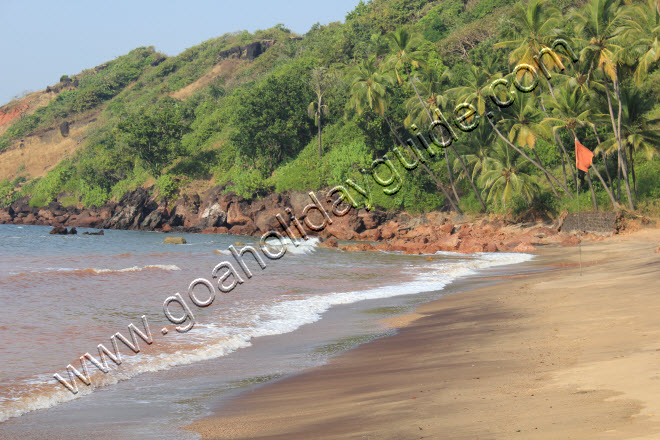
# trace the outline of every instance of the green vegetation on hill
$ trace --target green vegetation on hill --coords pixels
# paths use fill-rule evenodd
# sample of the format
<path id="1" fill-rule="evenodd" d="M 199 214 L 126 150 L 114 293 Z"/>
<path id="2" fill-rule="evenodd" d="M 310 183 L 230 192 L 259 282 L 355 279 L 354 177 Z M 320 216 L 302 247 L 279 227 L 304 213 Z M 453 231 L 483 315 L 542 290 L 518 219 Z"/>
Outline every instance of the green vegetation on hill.
<path id="1" fill-rule="evenodd" d="M 457 0 L 370 0 L 347 14 L 345 23 L 316 24 L 300 39 L 282 25 L 263 31 L 226 34 L 166 59 L 151 48 L 139 48 L 108 63 L 106 68 L 82 72 L 49 105 L 13 124 L 0 139 L 0 150 L 28 134 L 92 112 L 101 112 L 97 122 L 89 128 L 84 146 L 41 179 L 0 183 L 0 204 L 7 204 L 20 195 L 29 195 L 35 207 L 54 200 L 98 206 L 150 181 L 161 198 L 174 200 L 185 183 L 208 179 L 250 199 L 274 191 L 324 189 L 352 180 L 365 187 L 375 205 L 385 209 L 421 211 L 446 207 L 472 213 L 488 211 L 521 216 L 577 209 L 576 191 L 579 185 L 581 207 L 609 209 L 618 204 L 653 214 L 660 212 L 659 108 L 658 104 L 660 12 L 654 0 L 623 2 L 612 0 L 569 1 Z M 394 148 L 412 163 L 411 152 L 403 141 L 413 137 L 408 127 L 414 123 L 426 133 L 436 107 L 451 121 L 457 105 L 466 102 L 475 105 L 480 126 L 472 132 L 460 132 L 451 147 L 423 154 L 424 162 L 412 170 L 403 169 Z M 517 93 L 514 104 L 502 109 L 492 104 L 490 83 L 501 78 L 509 81 L 495 93 L 515 93 L 513 68 L 520 63 L 536 65 L 532 58 L 559 38 L 564 38 L 579 56 L 576 63 L 559 48 L 563 72 L 549 56 L 542 58 L 553 76 L 548 82 L 539 70 L 539 85 L 532 93 Z M 389 195 L 362 171 L 383 155 L 397 164 L 394 174 L 381 164 L 376 172 L 399 192 Z M 576 171 L 573 142 L 575 138 L 596 154 L 590 174 Z M 252 61 L 227 53 L 228 49 L 268 40 L 267 50 Z M 530 74 L 517 76 L 528 85 Z"/>

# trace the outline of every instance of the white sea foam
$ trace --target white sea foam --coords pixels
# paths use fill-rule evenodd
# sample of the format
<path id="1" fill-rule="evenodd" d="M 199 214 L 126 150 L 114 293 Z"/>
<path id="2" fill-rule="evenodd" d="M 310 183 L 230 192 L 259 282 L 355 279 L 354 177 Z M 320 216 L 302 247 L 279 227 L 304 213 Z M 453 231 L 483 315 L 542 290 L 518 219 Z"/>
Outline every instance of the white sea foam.
<path id="1" fill-rule="evenodd" d="M 456 261 L 439 261 L 435 264 L 424 265 L 425 273 L 417 273 L 414 281 L 368 289 L 333 293 L 282 301 L 274 300 L 251 311 L 250 326 L 222 327 L 212 324 L 198 324 L 194 330 L 202 330 L 199 347 L 153 355 L 143 354 L 127 357 L 121 367 L 106 374 L 96 372 L 92 380 L 93 386 L 79 386 L 80 393 L 74 395 L 49 378 L 43 382 L 51 384 L 51 391 L 42 390 L 23 396 L 9 403 L 5 402 L 0 403 L 0 422 L 37 409 L 43 409 L 90 394 L 95 389 L 111 385 L 147 372 L 156 372 L 177 366 L 220 357 L 251 345 L 251 338 L 289 333 L 305 325 L 321 320 L 322 314 L 334 306 L 368 300 L 440 290 L 458 278 L 473 274 L 481 269 L 525 262 L 533 259 L 533 255 L 517 253 L 479 253 L 467 257 L 461 254 L 452 254 L 461 259 Z M 317 242 L 307 247 L 314 248 Z"/>
<path id="2" fill-rule="evenodd" d="M 286 253 L 292 255 L 304 255 L 313 253 L 317 250 L 320 239 L 316 237 L 311 237 L 306 240 L 298 240 L 294 243 L 290 238 L 284 238 L 279 241 L 275 239 L 271 239 L 267 240 L 266 245 L 272 253 L 276 253 L 280 251 L 282 244 L 286 249 Z M 222 250 L 218 249 L 213 252 L 217 254 L 231 256 L 232 254 L 229 249 Z M 259 243 L 254 244 L 247 244 L 254 247 L 258 247 Z M 236 246 L 237 250 L 241 250 L 241 246 Z"/>

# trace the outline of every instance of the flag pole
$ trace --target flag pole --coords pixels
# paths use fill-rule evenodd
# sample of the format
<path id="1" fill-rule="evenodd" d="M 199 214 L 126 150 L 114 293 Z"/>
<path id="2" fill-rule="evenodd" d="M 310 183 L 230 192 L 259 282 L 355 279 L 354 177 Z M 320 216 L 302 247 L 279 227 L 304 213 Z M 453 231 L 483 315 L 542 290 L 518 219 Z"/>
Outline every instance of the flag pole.
<path id="1" fill-rule="evenodd" d="M 579 195 L 580 183 L 579 178 L 577 180 L 576 178 L 577 195 L 578 219 L 577 217 L 578 229 L 578 238 L 579 258 L 580 276 L 582 276 L 582 263 L 581 240 L 581 236 L 580 213 L 580 204 Z M 577 166 L 577 144 L 576 146 L 576 171 L 579 177 L 579 169 Z M 576 135 L 574 138 L 575 142 L 578 142 Z"/>
<path id="2" fill-rule="evenodd" d="M 580 215 L 580 211 L 579 190 L 580 185 L 579 183 L 579 179 L 577 179 L 577 193 L 578 215 L 578 220 L 577 218 L 578 226 L 578 240 L 579 256 L 580 276 L 582 276 L 582 262 L 581 241 L 581 236 Z"/>

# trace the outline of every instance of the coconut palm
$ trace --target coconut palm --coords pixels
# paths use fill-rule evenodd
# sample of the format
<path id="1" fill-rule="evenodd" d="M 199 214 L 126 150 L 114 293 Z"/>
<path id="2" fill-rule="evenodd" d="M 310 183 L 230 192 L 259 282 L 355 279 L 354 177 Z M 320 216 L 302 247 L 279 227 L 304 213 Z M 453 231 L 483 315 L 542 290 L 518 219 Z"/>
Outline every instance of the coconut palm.
<path id="1" fill-rule="evenodd" d="M 418 88 L 407 64 L 417 67 L 421 67 L 423 63 L 421 62 L 427 55 L 425 52 L 415 49 L 419 38 L 410 34 L 405 28 L 401 28 L 387 35 L 392 52 L 388 64 L 394 68 L 399 83 L 403 83 L 399 72 L 401 68 L 405 71 L 419 101 L 430 122 L 435 119 L 421 96 Z M 466 174 L 468 173 L 467 168 L 463 160 L 451 144 L 447 148 L 443 148 L 448 173 L 451 185 L 457 200 L 459 200 L 454 181 L 453 173 L 450 164 L 447 149 L 451 151 L 459 161 Z M 485 212 L 487 208 L 473 180 L 469 178 L 472 189 L 481 205 Z M 442 142 L 446 142 L 444 138 L 444 133 L 441 132 Z"/>
<path id="2" fill-rule="evenodd" d="M 354 66 L 349 73 L 351 83 L 350 98 L 347 107 L 356 110 L 358 114 L 362 114 L 367 109 L 383 117 L 388 125 L 391 132 L 399 143 L 405 147 L 414 158 L 416 156 L 407 144 L 403 142 L 394 128 L 386 115 L 386 111 L 388 106 L 387 91 L 387 87 L 392 85 L 394 81 L 390 75 L 383 73 L 378 69 L 375 56 L 373 56 L 368 59 Z M 457 204 L 452 198 L 444 186 L 426 164 L 420 161 L 422 166 L 430 176 L 437 186 L 443 193 L 454 211 L 460 212 Z"/>
<path id="3" fill-rule="evenodd" d="M 461 144 L 468 153 L 463 156 L 465 162 L 471 170 L 470 176 L 476 181 L 481 173 L 485 170 L 488 157 L 493 144 L 498 141 L 495 134 L 486 124 L 480 124 L 477 128 L 471 132 L 469 136 L 464 136 L 460 141 Z M 457 173 L 457 181 L 467 176 L 461 169 L 459 161 L 456 159 L 454 162 L 454 172 Z"/>
<path id="4" fill-rule="evenodd" d="M 328 107 L 325 103 L 324 96 L 328 90 L 332 87 L 334 79 L 332 75 L 328 73 L 326 68 L 322 67 L 312 69 L 310 84 L 316 95 L 316 99 L 310 103 L 307 109 L 308 115 L 314 119 L 318 130 L 318 138 L 319 158 L 322 158 L 322 140 L 321 136 L 322 128 L 322 115 L 328 115 Z"/>
<path id="5" fill-rule="evenodd" d="M 511 65 L 523 64 L 535 65 L 534 57 L 538 55 L 540 51 L 551 46 L 553 41 L 561 34 L 561 14 L 559 10 L 551 6 L 544 0 L 531 0 L 526 4 L 516 2 L 511 15 L 512 26 L 505 31 L 504 36 L 507 40 L 495 44 L 494 48 L 506 48 L 511 49 L 509 60 Z M 556 62 L 554 58 L 544 57 L 543 62 L 547 68 L 555 67 Z"/>
<path id="6" fill-rule="evenodd" d="M 623 175 L 628 201 L 629 209 L 635 209 L 628 176 L 626 153 L 623 148 L 620 131 L 622 107 L 618 104 L 618 123 L 615 118 L 609 84 L 612 80 L 617 101 L 621 103 L 618 71 L 617 67 L 625 52 L 622 47 L 624 41 L 622 34 L 630 14 L 629 9 L 620 9 L 618 0 L 591 0 L 583 12 L 575 12 L 572 17 L 576 25 L 576 34 L 581 37 L 581 41 L 584 47 L 579 55 L 590 65 L 590 71 L 601 70 L 613 132 L 617 143 L 618 159 L 618 165 Z"/>
<path id="7" fill-rule="evenodd" d="M 391 56 L 386 60 L 386 65 L 394 70 L 398 83 L 403 84 L 402 70 L 404 72 L 413 88 L 414 92 L 424 111 L 430 120 L 434 119 L 421 96 L 410 70 L 409 65 L 416 68 L 420 67 L 427 54 L 417 48 L 421 40 L 418 35 L 411 34 L 404 26 L 395 31 L 385 35 L 390 47 Z M 453 174 L 449 165 L 448 152 L 443 149 L 448 171 L 451 186 L 456 199 L 460 200 L 455 186 Z"/>
<path id="8" fill-rule="evenodd" d="M 647 0 L 645 3 L 636 5 L 632 11 L 630 16 L 626 17 L 624 25 L 625 30 L 623 34 L 626 40 L 633 43 L 632 51 L 636 59 L 637 63 L 634 75 L 635 81 L 638 85 L 642 82 L 652 65 L 660 59 L 660 45 L 659 41 L 660 35 L 660 0 Z"/>
<path id="9" fill-rule="evenodd" d="M 507 146 L 496 144 L 485 163 L 485 167 L 480 176 L 478 181 L 483 188 L 488 201 L 500 201 L 505 208 L 515 193 L 523 196 L 527 202 L 531 202 L 533 198 L 538 192 L 539 188 L 535 178 L 529 174 L 525 172 L 527 164 L 522 156 L 517 155 L 510 150 Z"/>
<path id="10" fill-rule="evenodd" d="M 550 118 L 546 118 L 544 122 L 553 124 L 553 130 L 557 131 L 562 128 L 567 129 L 576 140 L 575 128 L 584 126 L 593 127 L 592 118 L 588 97 L 577 88 L 570 90 L 566 88 L 562 88 L 557 94 L 555 99 L 550 101 L 550 105 L 553 111 L 554 116 Z M 595 165 L 589 169 L 593 169 L 598 178 L 601 182 L 611 201 L 613 206 L 618 206 L 612 193 L 599 172 Z M 597 209 L 597 204 L 592 182 L 589 172 L 586 173 L 592 195 L 592 200 L 594 205 L 594 209 Z M 575 179 L 578 178 L 573 169 L 572 161 L 569 165 Z"/>
<path id="11" fill-rule="evenodd" d="M 449 89 L 446 93 L 451 96 L 455 97 L 457 102 L 474 103 L 479 115 L 484 115 L 487 97 L 490 92 L 490 86 L 493 80 L 499 78 L 501 74 L 493 74 L 478 66 L 470 65 L 467 75 L 463 77 L 462 85 Z"/>
<path id="12" fill-rule="evenodd" d="M 547 126 L 542 124 L 543 115 L 524 94 L 513 102 L 510 108 L 506 109 L 508 118 L 502 118 L 497 124 L 493 121 L 494 117 L 491 114 L 485 118 L 491 126 L 495 132 L 507 145 L 511 147 L 541 171 L 542 171 L 554 194 L 558 196 L 557 192 L 554 186 L 553 182 L 559 186 L 569 198 L 573 197 L 568 188 L 553 176 L 542 164 L 537 154 L 533 148 L 535 145 L 537 136 L 542 135 L 547 136 L 549 130 Z M 533 154 L 537 160 L 533 159 L 526 154 L 521 147 L 525 146 L 530 147 Z M 497 125 L 499 125 L 508 132 L 508 137 L 504 135 Z"/>
<path id="13" fill-rule="evenodd" d="M 660 145 L 660 130 L 658 126 L 660 119 L 649 119 L 647 115 L 653 107 L 654 103 L 643 95 L 638 89 L 630 87 L 624 87 L 621 94 L 622 100 L 622 123 L 621 134 L 624 148 L 628 148 L 630 159 L 634 190 L 637 191 L 634 161 L 634 152 L 641 152 L 646 158 L 650 160 L 659 154 L 657 145 Z M 602 151 L 608 153 L 612 152 L 617 146 L 615 140 L 610 138 L 601 143 L 596 151 Z"/>

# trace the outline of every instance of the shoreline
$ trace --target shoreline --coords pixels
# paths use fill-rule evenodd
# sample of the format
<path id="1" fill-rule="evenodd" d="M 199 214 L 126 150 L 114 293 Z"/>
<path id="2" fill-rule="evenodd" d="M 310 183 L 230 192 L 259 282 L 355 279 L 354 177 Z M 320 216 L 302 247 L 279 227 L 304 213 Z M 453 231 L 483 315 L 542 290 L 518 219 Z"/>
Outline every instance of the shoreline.
<path id="1" fill-rule="evenodd" d="M 413 313 L 394 317 L 394 327 L 401 328 L 396 335 L 370 342 L 333 358 L 325 365 L 244 392 L 222 404 L 212 416 L 196 421 L 184 429 L 200 433 L 204 439 L 241 438 L 295 439 L 300 438 L 522 438 L 545 439 L 568 438 L 654 438 L 660 431 L 660 399 L 654 391 L 660 389 L 660 354 L 660 330 L 652 312 L 660 303 L 653 295 L 654 286 L 659 280 L 660 256 L 654 252 L 660 240 L 660 229 L 647 229 L 634 234 L 583 244 L 583 272 L 580 276 L 576 249 L 545 246 L 537 253 L 553 270 L 514 276 L 496 284 L 446 296 L 418 307 Z"/>

